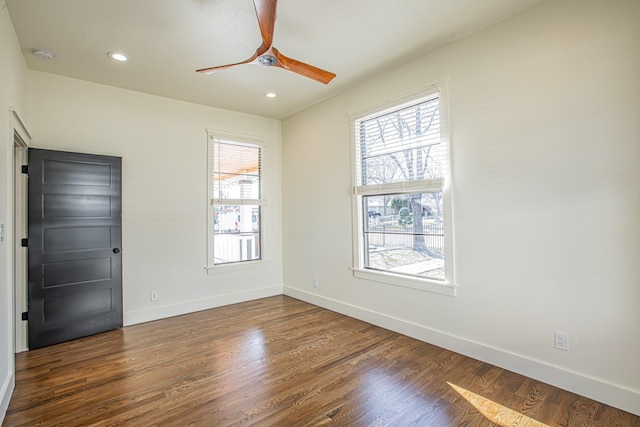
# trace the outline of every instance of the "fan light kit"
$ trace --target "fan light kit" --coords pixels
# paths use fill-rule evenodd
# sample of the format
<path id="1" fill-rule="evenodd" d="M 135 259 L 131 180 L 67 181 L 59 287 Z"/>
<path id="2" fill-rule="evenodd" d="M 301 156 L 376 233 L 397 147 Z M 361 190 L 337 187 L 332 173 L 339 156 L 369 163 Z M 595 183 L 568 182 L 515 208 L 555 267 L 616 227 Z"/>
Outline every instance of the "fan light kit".
<path id="1" fill-rule="evenodd" d="M 108 56 L 113 59 L 118 61 L 123 62 L 128 60 L 128 57 L 122 53 L 118 52 L 108 52 L 107 55 Z"/>
<path id="2" fill-rule="evenodd" d="M 37 48 L 32 50 L 33 54 L 37 57 L 42 59 L 49 60 L 53 59 L 55 55 L 52 51 L 45 49 L 39 48 Z"/>
<path id="3" fill-rule="evenodd" d="M 247 64 L 258 64 L 282 68 L 312 79 L 324 84 L 328 84 L 336 75 L 335 74 L 285 56 L 280 53 L 273 45 L 273 37 L 275 25 L 277 0 L 253 0 L 262 39 L 262 43 L 253 56 L 242 62 L 220 66 L 196 70 L 196 71 L 207 75 L 228 68 L 238 65 Z"/>

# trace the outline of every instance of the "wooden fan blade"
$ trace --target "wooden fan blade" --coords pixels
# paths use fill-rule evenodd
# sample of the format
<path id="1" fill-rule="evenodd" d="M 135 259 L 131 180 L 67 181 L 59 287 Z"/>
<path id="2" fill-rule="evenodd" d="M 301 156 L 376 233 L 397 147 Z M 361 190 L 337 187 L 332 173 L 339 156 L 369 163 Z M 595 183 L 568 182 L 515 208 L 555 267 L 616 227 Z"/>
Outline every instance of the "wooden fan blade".
<path id="1" fill-rule="evenodd" d="M 282 55 L 276 48 L 271 48 L 278 61 L 275 65 L 288 70 L 312 79 L 324 84 L 328 84 L 337 75 L 310 65 Z"/>
<path id="2" fill-rule="evenodd" d="M 273 43 L 273 37 L 275 25 L 276 15 L 277 0 L 254 0 L 254 4 L 264 47 L 269 49 Z"/>
<path id="3" fill-rule="evenodd" d="M 250 58 L 244 61 L 236 63 L 219 66 L 196 70 L 196 72 L 208 75 L 212 74 L 218 71 L 226 69 L 237 65 L 241 65 L 250 63 L 255 62 L 258 57 L 264 53 L 261 48 L 257 50 L 255 54 Z"/>

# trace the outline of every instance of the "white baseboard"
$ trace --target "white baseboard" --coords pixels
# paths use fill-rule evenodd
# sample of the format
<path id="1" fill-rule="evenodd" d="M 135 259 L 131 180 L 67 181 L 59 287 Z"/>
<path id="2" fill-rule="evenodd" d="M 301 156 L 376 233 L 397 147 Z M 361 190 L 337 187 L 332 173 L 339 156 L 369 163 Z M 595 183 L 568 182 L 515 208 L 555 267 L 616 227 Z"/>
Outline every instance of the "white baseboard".
<path id="1" fill-rule="evenodd" d="M 189 301 L 176 304 L 166 305 L 143 310 L 129 312 L 124 314 L 124 325 L 127 326 L 195 312 L 227 305 L 258 299 L 282 294 L 283 289 L 281 285 L 278 285 L 234 293 L 226 294 L 203 299 Z"/>
<path id="2" fill-rule="evenodd" d="M 1 401 L 0 406 L 0 426 L 3 421 L 5 416 L 12 396 L 15 385 L 15 377 L 11 372 L 5 379 L 0 390 Z"/>
<path id="3" fill-rule="evenodd" d="M 391 316 L 294 288 L 285 285 L 283 290 L 285 295 L 385 328 L 411 337 L 526 376 L 552 385 L 640 416 L 640 392 L 585 375 L 493 347 Z"/>

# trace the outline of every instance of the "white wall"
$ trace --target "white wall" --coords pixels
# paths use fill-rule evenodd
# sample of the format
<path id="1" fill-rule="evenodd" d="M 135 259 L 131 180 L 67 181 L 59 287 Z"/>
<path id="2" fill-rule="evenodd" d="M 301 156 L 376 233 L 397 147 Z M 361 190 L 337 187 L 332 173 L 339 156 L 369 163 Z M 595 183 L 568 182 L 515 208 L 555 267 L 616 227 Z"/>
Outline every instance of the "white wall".
<path id="1" fill-rule="evenodd" d="M 4 417 L 14 385 L 14 359 L 13 274 L 13 243 L 13 153 L 15 116 L 9 109 L 15 110 L 20 117 L 25 117 L 27 105 L 27 69 L 4 1 L 0 0 L 0 116 L 0 224 L 4 224 L 5 236 L 4 241 L 0 242 L 0 424 Z"/>
<path id="2" fill-rule="evenodd" d="M 282 293 L 281 208 L 280 185 L 280 121 L 172 100 L 35 71 L 29 71 L 29 92 L 32 147 L 121 156 L 123 168 L 123 280 L 125 325 L 171 316 L 231 303 Z M 207 154 L 207 128 L 268 139 L 267 154 L 267 177 L 269 185 L 269 203 L 264 214 L 264 253 L 266 262 L 206 275 Z M 150 302 L 150 290 L 158 290 L 158 302 Z"/>
<path id="3" fill-rule="evenodd" d="M 640 1 L 568 1 L 552 0 L 461 41 L 455 43 L 283 121 L 284 293 L 426 340 L 610 404 L 640 415 L 640 268 L 640 56 Z M 443 77 L 449 78 L 451 131 L 454 184 L 455 270 L 459 296 L 450 297 L 353 278 L 351 271 L 351 146 L 347 115 Z M 570 334 L 570 352 L 553 349 L 553 330 Z M 314 275 L 321 280 L 318 290 L 311 287 Z"/>

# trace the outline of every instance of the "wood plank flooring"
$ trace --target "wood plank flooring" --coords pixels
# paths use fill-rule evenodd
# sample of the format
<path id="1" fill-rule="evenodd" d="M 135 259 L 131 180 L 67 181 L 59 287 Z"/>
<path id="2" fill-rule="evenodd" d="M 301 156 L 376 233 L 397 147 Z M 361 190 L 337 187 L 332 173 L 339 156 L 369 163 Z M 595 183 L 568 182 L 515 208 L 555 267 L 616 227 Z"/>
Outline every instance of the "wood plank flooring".
<path id="1" fill-rule="evenodd" d="M 17 355 L 16 364 L 16 387 L 3 426 L 310 426 L 611 426 L 640 427 L 640 417 L 627 413 L 505 370 L 285 296 L 278 296 L 138 325 Z"/>

